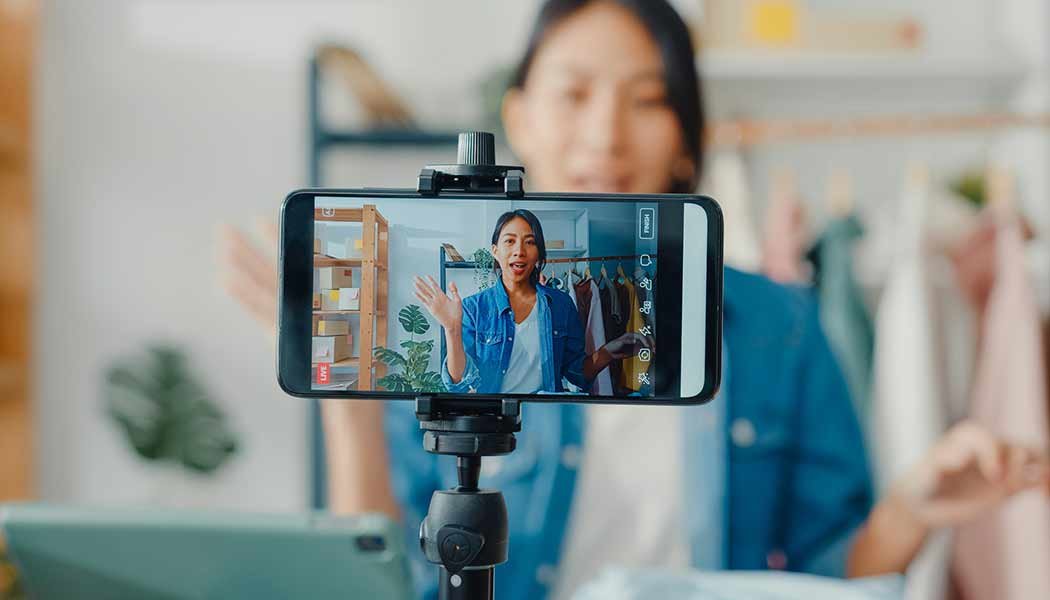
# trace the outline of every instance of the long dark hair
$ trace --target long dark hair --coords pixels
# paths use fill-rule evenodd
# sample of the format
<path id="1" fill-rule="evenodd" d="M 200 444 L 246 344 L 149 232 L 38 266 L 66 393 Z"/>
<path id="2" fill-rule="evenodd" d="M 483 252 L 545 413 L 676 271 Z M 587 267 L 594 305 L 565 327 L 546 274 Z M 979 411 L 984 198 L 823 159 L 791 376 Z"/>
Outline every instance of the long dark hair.
<path id="1" fill-rule="evenodd" d="M 693 193 L 700 176 L 704 155 L 702 141 L 704 125 L 704 109 L 702 104 L 701 85 L 695 64 L 696 56 L 688 28 L 674 8 L 665 0 L 601 0 L 612 1 L 631 12 L 647 30 L 660 52 L 664 68 L 664 78 L 670 105 L 678 120 L 687 150 L 695 165 L 693 176 L 689 181 L 676 179 L 670 193 Z M 595 0 L 547 0 L 542 6 L 532 29 L 525 53 L 517 66 L 511 81 L 511 88 L 523 89 L 534 58 L 548 31 Z"/>
<path id="2" fill-rule="evenodd" d="M 530 211 L 523 208 L 503 213 L 497 220 L 492 236 L 491 242 L 493 246 L 497 245 L 502 230 L 508 222 L 516 218 L 521 218 L 528 223 L 533 233 L 538 250 L 539 258 L 536 268 L 530 274 L 530 283 L 535 287 L 539 282 L 540 274 L 546 266 L 546 251 L 544 234 L 539 219 Z M 494 267 L 496 273 L 500 276 L 500 264 L 495 260 Z"/>

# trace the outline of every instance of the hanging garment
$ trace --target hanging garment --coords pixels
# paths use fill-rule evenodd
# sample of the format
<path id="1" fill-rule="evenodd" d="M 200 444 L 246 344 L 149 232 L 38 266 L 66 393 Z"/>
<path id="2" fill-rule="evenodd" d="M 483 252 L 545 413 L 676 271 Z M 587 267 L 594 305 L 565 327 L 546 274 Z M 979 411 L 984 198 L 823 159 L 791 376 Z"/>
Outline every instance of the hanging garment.
<path id="1" fill-rule="evenodd" d="M 627 327 L 627 332 L 640 332 L 645 325 L 643 310 L 651 315 L 652 309 L 651 302 L 648 306 L 640 303 L 633 282 L 625 281 L 622 285 L 618 285 L 617 289 L 621 294 L 621 302 L 628 308 Z M 622 360 L 622 371 L 619 381 L 619 385 L 622 391 L 628 394 L 641 391 L 644 386 L 648 384 L 647 379 L 649 362 L 642 362 L 638 356 Z"/>
<path id="2" fill-rule="evenodd" d="M 1047 385 L 1044 363 L 1039 309 L 1026 267 L 1026 258 L 1017 217 L 1007 199 L 999 199 L 992 207 L 998 221 L 996 247 L 996 277 L 986 308 L 976 374 L 971 418 L 1005 439 L 1036 448 L 1047 448 L 1050 444 L 1047 428 Z M 1017 600 L 1033 598 L 1050 598 L 1050 506 L 1042 490 L 1030 490 L 957 530 L 953 551 L 953 576 L 965 600 Z"/>
<path id="3" fill-rule="evenodd" d="M 746 271 L 757 272 L 761 269 L 762 255 L 754 222 L 746 170 L 739 152 L 728 151 L 716 154 L 711 162 L 707 176 L 701 189 L 717 200 L 722 210 L 724 222 L 724 260 L 726 264 Z"/>
<path id="4" fill-rule="evenodd" d="M 577 300 L 577 306 L 582 324 L 586 330 L 588 324 L 591 305 L 591 285 L 592 281 L 588 276 L 574 285 L 575 293 Z"/>
<path id="5" fill-rule="evenodd" d="M 863 229 L 856 216 L 850 215 L 835 219 L 829 224 L 809 254 L 814 266 L 814 281 L 820 304 L 820 315 L 822 326 L 847 380 L 858 416 L 864 429 L 869 431 L 870 411 L 870 394 L 874 348 L 874 327 L 861 290 L 854 275 L 853 252 L 856 241 L 863 235 Z"/>
<path id="6" fill-rule="evenodd" d="M 943 410 L 943 382 L 938 358 L 938 346 L 932 311 L 930 268 L 926 245 L 926 212 L 929 200 L 928 175 L 920 169 L 913 172 L 900 202 L 895 256 L 875 319 L 874 374 L 870 425 L 879 489 L 884 490 L 912 466 L 919 462 L 943 432 L 946 425 Z M 909 568 L 905 596 L 911 600 L 942 599 L 946 594 L 947 545 L 927 545 Z"/>
<path id="7" fill-rule="evenodd" d="M 563 275 L 563 279 L 565 286 L 565 290 L 568 294 L 574 305 L 578 311 L 579 305 L 578 300 L 576 295 L 575 284 L 571 270 Z"/>
<path id="8" fill-rule="evenodd" d="M 607 342 L 604 328 L 602 307 L 598 287 L 592 278 L 586 282 L 588 289 L 588 298 L 589 306 L 586 320 L 584 324 L 585 334 L 585 352 L 587 356 L 591 356 Z M 612 379 L 608 368 L 601 371 L 596 377 L 592 387 L 591 393 L 597 395 L 608 396 L 613 394 Z"/>
<path id="9" fill-rule="evenodd" d="M 602 281 L 604 285 L 600 286 L 600 296 L 603 308 L 603 318 L 607 341 L 615 340 L 625 333 L 627 324 L 624 315 L 624 311 L 617 287 L 607 276 L 603 276 Z M 609 365 L 609 373 L 612 382 L 620 382 L 622 368 L 621 361 L 615 360 Z"/>
<path id="10" fill-rule="evenodd" d="M 809 278 L 804 262 L 805 248 L 808 242 L 807 219 L 804 207 L 799 197 L 796 185 L 790 174 L 782 173 L 775 176 L 766 215 L 762 245 L 762 271 L 769 278 L 780 283 L 791 284 L 806 283 Z"/>

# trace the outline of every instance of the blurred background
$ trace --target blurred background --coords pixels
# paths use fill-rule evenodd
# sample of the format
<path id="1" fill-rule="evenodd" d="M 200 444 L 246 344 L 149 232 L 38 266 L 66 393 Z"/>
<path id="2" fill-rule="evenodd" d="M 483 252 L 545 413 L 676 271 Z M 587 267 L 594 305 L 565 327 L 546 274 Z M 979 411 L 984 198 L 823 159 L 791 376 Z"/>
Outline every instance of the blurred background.
<path id="1" fill-rule="evenodd" d="M 265 230 L 288 191 L 308 185 L 411 187 L 421 165 L 452 160 L 457 130 L 499 130 L 499 102 L 510 68 L 523 49 L 537 1 L 313 0 L 0 0 L 0 500 L 27 498 L 66 503 L 133 504 L 289 511 L 311 506 L 312 444 L 308 402 L 284 397 L 275 383 L 272 338 L 220 286 L 216 231 L 225 222 L 249 231 Z M 1023 216 L 1027 235 L 1022 264 L 1045 317 L 1050 297 L 1050 6 L 1039 0 L 885 0 L 680 0 L 674 3 L 693 28 L 710 123 L 705 181 L 699 189 L 724 203 L 727 222 L 727 261 L 787 282 L 813 286 L 813 252 L 837 218 L 854 214 L 865 232 L 847 247 L 867 318 L 876 320 L 896 266 L 929 251 L 931 284 L 930 311 L 941 390 L 938 424 L 965 416 L 978 328 L 964 266 L 990 262 L 974 240 L 987 198 L 989 164 L 1011 182 L 1002 196 Z M 177 413 L 163 432 L 153 427 L 162 411 Z M 503 163 L 513 163 L 506 147 L 498 149 Z M 908 342 L 888 337 L 882 347 Z"/>

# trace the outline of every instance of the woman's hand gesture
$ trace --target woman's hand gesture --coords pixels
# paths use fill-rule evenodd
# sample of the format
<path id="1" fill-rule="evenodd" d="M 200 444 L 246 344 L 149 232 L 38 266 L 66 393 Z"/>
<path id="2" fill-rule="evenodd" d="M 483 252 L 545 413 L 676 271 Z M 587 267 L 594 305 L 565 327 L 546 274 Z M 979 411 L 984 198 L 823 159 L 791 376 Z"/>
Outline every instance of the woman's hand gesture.
<path id="1" fill-rule="evenodd" d="M 425 279 L 418 276 L 414 279 L 415 287 L 415 295 L 435 319 L 449 332 L 460 333 L 462 325 L 462 301 L 455 283 L 450 283 L 448 295 L 443 291 L 433 277 L 429 276 Z"/>
<path id="2" fill-rule="evenodd" d="M 653 348 L 653 340 L 639 333 L 633 332 L 628 332 L 607 343 L 604 348 L 614 360 L 629 358 L 636 356 L 642 348 Z"/>
<path id="3" fill-rule="evenodd" d="M 985 429 L 971 422 L 963 422 L 950 429 L 927 455 L 925 459 L 896 484 L 893 492 L 909 509 L 910 514 L 924 526 L 934 528 L 963 524 L 1015 494 L 1024 490 L 1046 485 L 1048 474 L 1048 459 L 1044 452 L 1004 442 L 998 439 Z"/>

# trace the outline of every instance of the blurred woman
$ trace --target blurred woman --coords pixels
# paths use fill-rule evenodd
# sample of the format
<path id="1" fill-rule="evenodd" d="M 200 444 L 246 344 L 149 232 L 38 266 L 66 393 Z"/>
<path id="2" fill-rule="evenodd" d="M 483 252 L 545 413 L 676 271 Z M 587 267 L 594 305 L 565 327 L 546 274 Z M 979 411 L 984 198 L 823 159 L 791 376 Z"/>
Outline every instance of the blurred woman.
<path id="1" fill-rule="evenodd" d="M 779 286 L 761 277 L 725 269 L 723 390 L 711 404 L 697 407 L 530 405 L 516 453 L 491 463 L 482 483 L 504 490 L 510 512 L 510 561 L 498 570 L 498 596 L 505 598 L 565 598 L 606 565 L 685 567 L 705 569 L 779 569 L 834 576 L 857 576 L 904 571 L 933 529 L 963 522 L 1012 494 L 1046 480 L 1046 459 L 1031 450 L 1005 444 L 970 423 L 957 426 L 875 506 L 863 438 L 842 376 L 821 331 L 815 305 L 808 293 Z M 663 0 L 550 0 L 543 4 L 502 109 L 509 143 L 527 168 L 530 191 L 648 193 L 693 192 L 703 163 L 701 94 L 689 32 L 677 13 Z M 325 407 L 332 508 L 343 513 L 376 510 L 400 516 L 413 538 L 434 489 L 455 485 L 454 464 L 421 451 L 416 419 L 408 403 L 375 403 L 345 402 Z M 426 595 L 434 595 L 434 572 L 419 562 L 417 578 Z"/>

